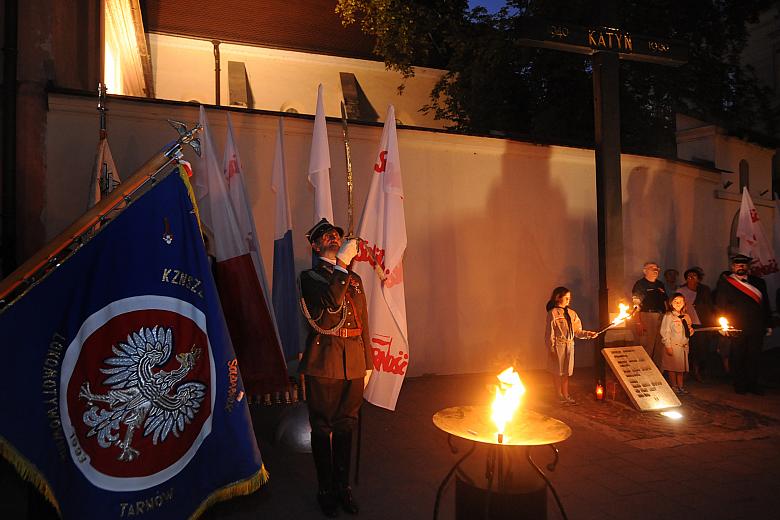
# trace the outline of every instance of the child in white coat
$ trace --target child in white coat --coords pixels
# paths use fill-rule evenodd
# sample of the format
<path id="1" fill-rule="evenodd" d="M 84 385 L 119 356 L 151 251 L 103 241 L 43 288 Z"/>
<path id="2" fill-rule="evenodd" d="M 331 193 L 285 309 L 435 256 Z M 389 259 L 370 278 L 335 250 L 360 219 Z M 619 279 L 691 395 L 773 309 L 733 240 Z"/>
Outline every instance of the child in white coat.
<path id="1" fill-rule="evenodd" d="M 673 390 L 679 394 L 688 394 L 684 386 L 684 373 L 689 371 L 688 355 L 689 351 L 689 339 L 694 332 L 690 316 L 686 312 L 686 302 L 684 296 L 679 293 L 674 293 L 669 300 L 670 310 L 663 317 L 660 329 L 661 338 L 665 348 L 662 357 L 662 367 L 668 374 L 669 382 Z"/>

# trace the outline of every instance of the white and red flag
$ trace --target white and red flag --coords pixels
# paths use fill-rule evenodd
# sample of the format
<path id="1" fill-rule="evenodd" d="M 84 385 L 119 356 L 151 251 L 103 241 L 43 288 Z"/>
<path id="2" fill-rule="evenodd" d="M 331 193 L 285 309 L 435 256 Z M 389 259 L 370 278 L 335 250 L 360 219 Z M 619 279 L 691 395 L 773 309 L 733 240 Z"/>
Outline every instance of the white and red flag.
<path id="1" fill-rule="evenodd" d="M 203 128 L 201 139 L 202 147 L 201 166 L 195 173 L 195 191 L 203 224 L 211 234 L 213 254 L 215 258 L 214 271 L 221 302 L 245 387 L 251 396 L 284 390 L 287 382 L 286 367 L 264 287 L 264 276 L 259 276 L 262 268 L 253 220 L 243 184 L 240 161 L 229 131 L 227 146 L 230 160 L 225 170 L 218 166 L 215 148 L 209 128 L 205 110 L 200 108 L 200 123 Z M 226 177 L 226 171 L 232 175 L 230 184 L 238 186 L 235 191 L 238 201 L 233 202 Z"/>
<path id="2" fill-rule="evenodd" d="M 368 243 L 361 242 L 359 252 L 354 261 L 353 268 L 362 278 L 367 298 L 373 362 L 373 372 L 364 393 L 366 400 L 380 407 L 394 410 L 410 358 L 408 344 L 403 268 L 402 262 L 407 243 L 403 198 L 403 191 L 394 110 L 390 105 L 386 118 L 379 149 L 374 163 L 368 195 L 358 227 L 358 235 Z"/>
<path id="3" fill-rule="evenodd" d="M 739 252 L 754 259 L 750 267 L 752 274 L 759 276 L 764 276 L 779 270 L 772 245 L 767 239 L 758 214 L 747 189 L 743 187 L 743 192 L 736 235 L 739 239 Z"/>
<path id="4" fill-rule="evenodd" d="M 327 127 L 323 101 L 323 87 L 321 83 L 318 88 L 318 93 L 310 153 L 308 172 L 308 179 L 315 191 L 314 214 L 313 224 L 318 222 L 325 217 L 330 223 L 335 224 L 333 215 L 330 180 L 330 171 L 331 165 L 327 132 Z"/>
<path id="5" fill-rule="evenodd" d="M 103 195 L 110 193 L 116 186 L 120 184 L 120 178 L 108 144 L 107 138 L 102 138 L 99 142 L 89 195 L 88 208 L 92 207 L 100 201 Z"/>

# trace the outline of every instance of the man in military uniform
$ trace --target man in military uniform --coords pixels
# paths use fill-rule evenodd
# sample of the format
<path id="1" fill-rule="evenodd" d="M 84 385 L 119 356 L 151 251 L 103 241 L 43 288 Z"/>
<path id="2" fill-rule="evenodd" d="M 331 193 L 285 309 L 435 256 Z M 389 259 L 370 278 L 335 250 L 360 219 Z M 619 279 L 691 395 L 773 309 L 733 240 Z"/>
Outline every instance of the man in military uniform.
<path id="1" fill-rule="evenodd" d="M 645 262 L 643 269 L 644 277 L 635 283 L 632 290 L 632 297 L 634 305 L 639 307 L 639 312 L 634 321 L 635 331 L 638 340 L 650 357 L 659 368 L 661 367 L 661 357 L 664 349 L 660 338 L 660 327 L 662 316 L 666 310 L 666 303 L 668 296 L 663 283 L 657 279 L 660 271 L 657 262 Z"/>
<path id="2" fill-rule="evenodd" d="M 734 334 L 731 345 L 730 364 L 735 392 L 742 394 L 748 392 L 763 396 L 764 391 L 759 385 L 760 360 L 763 344 L 763 336 L 771 334 L 771 313 L 766 285 L 763 279 L 747 274 L 752 258 L 739 254 L 731 258 L 731 273 L 722 275 L 717 283 L 715 302 L 718 311 L 726 316 L 733 327 L 743 332 Z"/>
<path id="3" fill-rule="evenodd" d="M 349 477 L 352 434 L 363 398 L 364 380 L 366 373 L 372 367 L 366 298 L 360 277 L 347 268 L 357 252 L 356 239 L 343 240 L 343 229 L 333 225 L 323 218 L 306 234 L 316 255 L 320 256 L 314 269 L 303 271 L 300 276 L 301 306 L 309 326 L 306 347 L 299 368 L 306 378 L 312 449 L 318 480 L 318 502 L 324 514 L 329 517 L 337 516 L 339 504 L 349 514 L 357 514 L 359 509 L 349 486 Z"/>

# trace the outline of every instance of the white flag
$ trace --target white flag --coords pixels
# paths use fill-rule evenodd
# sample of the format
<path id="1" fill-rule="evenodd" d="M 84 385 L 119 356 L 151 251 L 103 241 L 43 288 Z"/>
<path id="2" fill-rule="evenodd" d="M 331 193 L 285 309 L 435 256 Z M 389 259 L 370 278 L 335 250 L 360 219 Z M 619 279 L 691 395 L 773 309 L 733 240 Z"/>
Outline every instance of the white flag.
<path id="1" fill-rule="evenodd" d="M 89 195 L 88 208 L 92 207 L 101 200 L 103 190 L 106 194 L 111 192 L 121 181 L 108 144 L 107 138 L 102 138 L 99 142 Z"/>
<path id="2" fill-rule="evenodd" d="M 387 409 L 394 410 L 410 358 L 409 354 L 402 260 L 407 244 L 401 172 L 394 109 L 391 105 L 388 110 L 379 148 L 375 161 L 368 195 L 358 227 L 358 235 L 368 242 L 362 243 L 353 267 L 363 280 L 367 298 L 373 362 L 373 372 L 363 396 L 370 402 Z"/>
<path id="3" fill-rule="evenodd" d="M 759 277 L 778 271 L 777 261 L 772 246 L 767 239 L 760 221 L 759 215 L 755 209 L 747 188 L 743 188 L 743 193 L 737 229 L 737 236 L 739 240 L 739 253 L 752 257 L 751 272 Z"/>
<path id="4" fill-rule="evenodd" d="M 334 225 L 329 172 L 331 166 L 326 121 L 323 102 L 323 87 L 321 83 L 318 88 L 318 93 L 315 118 L 312 139 L 308 172 L 308 179 L 315 189 L 314 219 L 313 223 L 319 222 L 323 217 Z"/>
<path id="5" fill-rule="evenodd" d="M 204 107 L 200 106 L 200 123 L 203 129 L 200 135 L 201 145 L 201 156 L 193 176 L 193 187 L 198 204 L 202 223 L 214 235 L 213 252 L 218 262 L 241 256 L 249 253 L 248 245 L 239 228 L 234 210 L 230 202 L 227 187 L 220 167 Z"/>

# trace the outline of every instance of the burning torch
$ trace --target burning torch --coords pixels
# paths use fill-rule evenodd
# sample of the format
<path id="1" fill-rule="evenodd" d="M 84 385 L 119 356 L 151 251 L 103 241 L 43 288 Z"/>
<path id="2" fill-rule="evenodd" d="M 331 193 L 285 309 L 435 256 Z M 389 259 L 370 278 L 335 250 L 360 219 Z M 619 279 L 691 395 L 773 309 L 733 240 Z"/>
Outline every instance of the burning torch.
<path id="1" fill-rule="evenodd" d="M 698 332 L 705 331 L 717 331 L 725 335 L 732 333 L 742 332 L 741 329 L 737 329 L 731 326 L 728 321 L 726 317 L 720 317 L 718 320 L 720 326 L 704 327 L 695 330 Z"/>
<path id="2" fill-rule="evenodd" d="M 612 321 L 608 326 L 596 333 L 596 337 L 604 333 L 608 330 L 615 327 L 620 324 L 627 320 L 631 319 L 634 315 L 640 308 L 636 305 L 628 312 L 630 306 L 620 303 L 619 306 L 619 313 Z"/>

